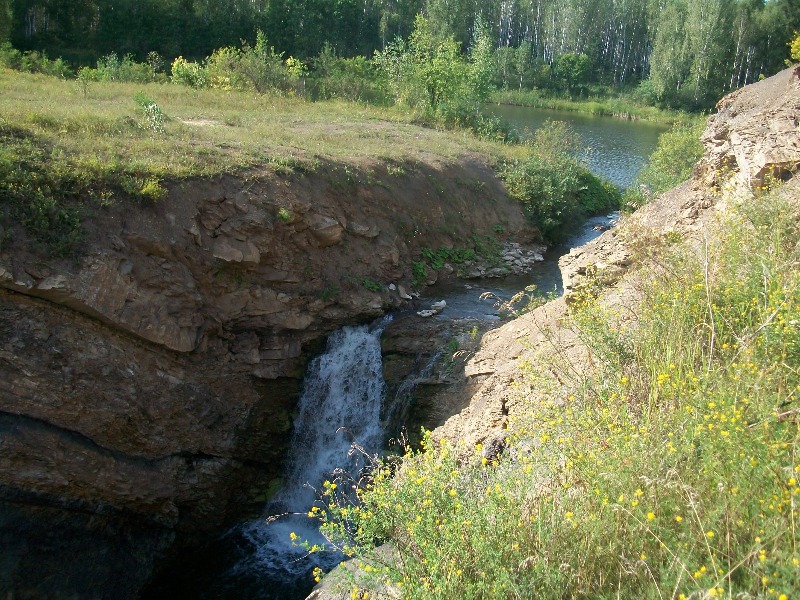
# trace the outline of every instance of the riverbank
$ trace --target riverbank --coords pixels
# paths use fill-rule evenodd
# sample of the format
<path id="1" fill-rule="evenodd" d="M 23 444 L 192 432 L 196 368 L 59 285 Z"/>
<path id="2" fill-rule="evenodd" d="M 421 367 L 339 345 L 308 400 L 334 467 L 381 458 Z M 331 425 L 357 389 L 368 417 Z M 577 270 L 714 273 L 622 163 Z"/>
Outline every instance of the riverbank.
<path id="1" fill-rule="evenodd" d="M 490 103 L 501 105 L 521 106 L 619 118 L 627 120 L 638 120 L 668 125 L 686 122 L 692 120 L 695 116 L 685 112 L 659 108 L 638 103 L 628 95 L 621 95 L 613 97 L 598 97 L 576 100 L 543 93 L 537 90 L 498 90 L 491 95 Z"/>

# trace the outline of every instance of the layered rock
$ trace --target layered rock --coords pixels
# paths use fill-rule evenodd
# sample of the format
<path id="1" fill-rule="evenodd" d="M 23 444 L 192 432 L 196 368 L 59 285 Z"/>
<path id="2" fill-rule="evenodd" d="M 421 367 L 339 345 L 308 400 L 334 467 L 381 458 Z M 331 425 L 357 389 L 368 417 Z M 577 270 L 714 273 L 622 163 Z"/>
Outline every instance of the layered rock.
<path id="1" fill-rule="evenodd" d="M 771 178 L 786 180 L 795 174 L 800 164 L 800 67 L 785 70 L 774 76 L 736 91 L 723 98 L 717 105 L 718 112 L 709 118 L 702 140 L 705 147 L 705 155 L 696 167 L 696 178 L 707 185 L 714 185 L 733 173 L 740 181 L 754 188 L 763 186 Z"/>
<path id="2" fill-rule="evenodd" d="M 479 156 L 465 156 L 456 165 L 439 162 L 417 163 L 404 176 L 389 175 L 378 162 L 355 166 L 387 183 L 380 186 L 338 181 L 336 165 L 323 165 L 314 173 L 281 176 L 268 171 L 175 183 L 166 198 L 153 205 L 116 205 L 86 214 L 87 242 L 78 261 L 52 259 L 18 228 L 0 253 L 0 499 L 24 512 L 35 504 L 48 507 L 55 522 L 99 513 L 161 531 L 147 544 L 163 550 L 176 530 L 180 536 L 217 531 L 242 511 L 258 507 L 279 475 L 305 364 L 331 331 L 347 323 L 370 320 L 404 299 L 387 287 L 391 281 L 411 289 L 411 264 L 423 246 L 457 245 L 474 234 L 490 234 L 497 223 L 512 236 L 530 237 L 523 215 Z M 1 534 L 25 527 L 20 520 L 2 523 Z M 141 562 L 141 579 L 147 576 L 146 561 Z"/>

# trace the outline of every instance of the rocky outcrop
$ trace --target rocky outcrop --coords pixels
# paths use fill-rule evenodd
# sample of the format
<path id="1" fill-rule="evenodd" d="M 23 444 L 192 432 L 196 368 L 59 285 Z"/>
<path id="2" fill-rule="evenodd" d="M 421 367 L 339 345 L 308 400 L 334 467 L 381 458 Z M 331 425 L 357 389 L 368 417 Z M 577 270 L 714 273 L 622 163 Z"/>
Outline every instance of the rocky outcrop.
<path id="1" fill-rule="evenodd" d="M 469 448 L 479 442 L 488 447 L 501 447 L 509 418 L 546 393 L 549 399 L 565 403 L 592 366 L 591 353 L 569 321 L 569 303 L 579 291 L 593 295 L 621 319 L 632 319 L 629 309 L 637 300 L 636 269 L 647 268 L 649 258 L 660 248 L 679 239 L 699 247 L 713 229 L 713 224 L 725 207 L 719 200 L 718 186 L 726 172 L 731 185 L 761 186 L 767 173 L 788 180 L 787 187 L 797 194 L 800 178 L 794 176 L 800 163 L 800 86 L 791 69 L 734 93 L 720 101 L 720 113 L 710 118 L 703 139 L 705 153 L 690 180 L 660 196 L 620 222 L 618 226 L 560 259 L 565 295 L 484 335 L 479 351 L 465 365 L 463 385 L 470 397 L 467 407 L 434 432 L 435 437 L 445 437 L 456 443 L 466 442 Z M 536 379 L 536 388 L 527 386 L 525 372 Z"/>
<path id="2" fill-rule="evenodd" d="M 695 177 L 706 185 L 714 185 L 731 174 L 735 174 L 740 181 L 752 187 L 761 187 L 770 177 L 785 180 L 795 174 L 800 165 L 800 81 L 797 68 L 793 68 L 725 96 L 717 105 L 718 112 L 709 118 L 707 126 L 702 138 L 705 148 L 705 156 L 697 165 Z"/>
<path id="3" fill-rule="evenodd" d="M 177 532 L 179 539 L 219 530 L 235 516 L 260 506 L 279 474 L 305 364 L 331 331 L 347 323 L 369 320 L 410 298 L 411 265 L 423 247 L 457 246 L 474 234 L 490 234 L 498 223 L 511 236 L 530 237 L 524 217 L 480 157 L 465 156 L 455 164 L 435 159 L 409 166 L 404 175 L 389 174 L 380 162 L 350 166 L 350 170 L 370 174 L 340 182 L 336 165 L 321 164 L 314 173 L 282 175 L 269 171 L 174 183 L 167 197 L 152 205 L 117 204 L 85 213 L 86 243 L 79 260 L 52 259 L 16 228 L 0 253 L 0 503 L 21 515 L 35 506 L 47 507 L 54 521 L 78 529 L 87 515 L 105 515 L 102 531 L 132 520 L 151 532 L 147 547 L 164 550 Z M 0 535 L 13 536 L 14 527 L 29 528 L 36 518 L 2 520 Z M 53 579 L 39 590 L 40 597 L 59 591 Z M 384 182 L 381 186 L 357 183 L 377 178 Z M 147 561 L 141 561 L 141 580 L 147 577 Z"/>

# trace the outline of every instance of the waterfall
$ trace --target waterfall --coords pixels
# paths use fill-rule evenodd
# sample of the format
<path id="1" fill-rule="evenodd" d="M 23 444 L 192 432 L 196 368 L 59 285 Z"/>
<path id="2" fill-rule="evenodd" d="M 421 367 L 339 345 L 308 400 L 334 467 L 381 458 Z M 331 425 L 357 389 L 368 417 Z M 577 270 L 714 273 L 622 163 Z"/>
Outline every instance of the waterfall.
<path id="1" fill-rule="evenodd" d="M 316 491 L 335 469 L 341 468 L 353 474 L 364 468 L 364 453 L 350 451 L 355 443 L 371 456 L 380 451 L 385 439 L 380 416 L 385 390 L 381 359 L 380 336 L 391 317 L 387 317 L 369 326 L 344 327 L 330 336 L 325 351 L 311 362 L 305 378 L 290 446 L 284 487 L 266 507 L 267 515 L 283 515 L 276 519 L 261 519 L 243 526 L 240 533 L 252 546 L 230 575 L 258 570 L 275 590 L 275 598 L 289 598 L 293 590 L 301 591 L 308 588 L 311 568 L 318 563 L 324 570 L 338 563 L 342 556 L 322 553 L 313 555 L 314 563 L 307 556 L 303 548 L 293 546 L 289 535 L 294 531 L 300 540 L 307 540 L 312 544 L 322 542 L 314 521 L 305 516 L 317 496 Z"/>

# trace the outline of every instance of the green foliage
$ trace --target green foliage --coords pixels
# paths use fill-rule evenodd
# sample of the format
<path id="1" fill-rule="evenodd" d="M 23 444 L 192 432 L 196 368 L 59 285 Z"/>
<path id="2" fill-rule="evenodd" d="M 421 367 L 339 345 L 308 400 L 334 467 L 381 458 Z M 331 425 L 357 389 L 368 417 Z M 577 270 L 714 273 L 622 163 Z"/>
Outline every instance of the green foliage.
<path id="1" fill-rule="evenodd" d="M 137 195 L 143 199 L 155 202 L 162 199 L 168 194 L 166 189 L 157 178 L 148 178 L 143 181 Z"/>
<path id="2" fill-rule="evenodd" d="M 702 258 L 679 251 L 665 258 L 664 269 L 654 272 L 635 311 L 636 330 L 625 327 L 630 321 L 593 302 L 578 305 L 573 312 L 574 324 L 591 353 L 595 373 L 566 391 L 561 381 L 549 383 L 535 369 L 522 367 L 519 403 L 525 411 L 512 415 L 502 455 L 480 445 L 471 449 L 435 442 L 426 434 L 421 450 L 383 461 L 365 478 L 355 481 L 342 477 L 324 485 L 321 500 L 309 511 L 331 543 L 355 558 L 348 587 L 358 597 L 397 593 L 409 598 L 526 598 L 535 590 L 536 598 L 657 598 L 770 597 L 786 600 L 800 588 L 797 522 L 800 487 L 799 431 L 794 399 L 800 382 L 795 366 L 800 358 L 800 275 L 795 267 L 799 245 L 796 192 L 779 191 L 764 199 L 744 198 Z M 378 544 L 389 544 L 392 555 L 373 551 Z"/>
<path id="3" fill-rule="evenodd" d="M 654 195 L 670 189 L 686 180 L 691 176 L 694 166 L 703 154 L 703 148 L 700 137 L 705 126 L 704 120 L 698 119 L 691 122 L 676 124 L 668 131 L 660 135 L 657 147 L 649 158 L 648 163 L 638 175 L 634 184 L 625 192 L 623 203 L 626 209 L 633 210 L 648 202 Z"/>
<path id="4" fill-rule="evenodd" d="M 368 290 L 377 293 L 383 291 L 383 286 L 378 282 L 369 278 L 364 278 L 360 280 L 363 287 Z"/>
<path id="5" fill-rule="evenodd" d="M 443 268 L 446 262 L 450 262 L 457 265 L 463 264 L 464 262 L 477 259 L 479 255 L 474 248 L 466 247 L 451 247 L 453 248 L 441 247 L 435 251 L 426 247 L 421 250 L 422 257 L 427 264 L 434 270 L 439 270 Z"/>
<path id="6" fill-rule="evenodd" d="M 320 297 L 321 300 L 326 301 L 330 300 L 336 297 L 339 293 L 339 288 L 336 286 L 328 286 L 321 292 Z"/>
<path id="7" fill-rule="evenodd" d="M 461 53 L 460 45 L 452 37 L 442 38 L 435 34 L 428 19 L 420 13 L 415 20 L 414 29 L 407 42 L 399 38 L 388 44 L 382 52 L 376 52 L 373 62 L 384 78 L 385 84 L 396 102 L 418 110 L 428 118 L 450 125 L 466 126 L 478 131 L 485 130 L 492 137 L 507 135 L 496 122 L 479 116 L 480 104 L 486 100 L 492 89 L 494 62 L 490 36 L 487 29 L 482 26 L 477 30 L 471 54 L 467 60 Z"/>
<path id="8" fill-rule="evenodd" d="M 293 216 L 290 210 L 282 206 L 277 212 L 277 216 L 280 221 L 287 224 L 291 222 L 293 218 Z"/>
<path id="9" fill-rule="evenodd" d="M 82 79 L 103 82 L 118 82 L 147 83 L 159 80 L 165 80 L 165 75 L 157 73 L 153 67 L 159 63 L 151 55 L 151 62 L 138 63 L 130 53 L 121 58 L 113 52 L 98 59 L 96 68 L 92 69 L 85 67 L 80 69 L 79 73 Z"/>
<path id="10" fill-rule="evenodd" d="M 586 54 L 580 53 L 566 53 L 558 56 L 554 63 L 552 72 L 554 78 L 561 83 L 571 95 L 575 89 L 587 85 L 590 71 L 590 59 Z"/>
<path id="11" fill-rule="evenodd" d="M 208 86 L 208 80 L 206 72 L 203 66 L 196 62 L 191 62 L 179 56 L 173 62 L 171 66 L 171 79 L 173 83 L 194 88 L 203 88 Z"/>
<path id="12" fill-rule="evenodd" d="M 374 64 L 364 57 L 342 58 L 337 56 L 330 44 L 326 44 L 319 55 L 312 62 L 313 70 L 310 75 L 313 88 L 312 95 L 318 99 L 330 99 L 335 98 L 355 102 L 382 102 L 384 97 Z"/>
<path id="13" fill-rule="evenodd" d="M 528 155 L 525 159 L 508 162 L 501 168 L 500 173 L 511 196 L 521 202 L 528 218 L 540 231 L 543 237 L 551 241 L 559 241 L 588 214 L 615 207 L 619 201 L 619 195 L 616 189 L 589 173 L 572 154 L 578 146 L 578 138 L 563 122 L 550 122 L 536 132 L 530 145 Z"/>
<path id="14" fill-rule="evenodd" d="M 412 278 L 414 285 L 419 286 L 417 287 L 424 285 L 426 281 L 426 265 L 424 261 L 412 261 Z"/>
<path id="15" fill-rule="evenodd" d="M 304 79 L 309 72 L 305 63 L 291 56 L 284 61 L 283 54 L 275 51 L 274 47 L 269 45 L 263 31 L 258 30 L 255 43 L 252 47 L 247 41 L 242 41 L 241 47 L 228 46 L 216 49 L 202 64 L 188 61 L 179 56 L 172 64 L 172 82 L 196 88 L 208 87 L 225 90 L 251 90 L 263 95 L 269 92 L 279 92 L 302 93 Z"/>
<path id="16" fill-rule="evenodd" d="M 261 94 L 271 90 L 286 90 L 292 74 L 283 62 L 282 54 L 275 52 L 274 47 L 268 45 L 266 37 L 262 31 L 258 31 L 255 46 L 250 46 L 247 42 L 243 42 L 241 48 L 227 47 L 216 50 L 206 61 L 206 70 L 210 87 L 225 89 L 252 89 Z"/>
<path id="17" fill-rule="evenodd" d="M 65 61 L 60 58 L 53 60 L 49 59 L 46 54 L 35 51 L 30 51 L 22 52 L 12 47 L 9 42 L 5 42 L 0 45 L 0 67 L 16 70 L 29 73 L 39 73 L 55 77 L 68 78 L 72 76 L 72 71 Z M 0 4 L 0 11 L 2 7 Z"/>
<path id="18" fill-rule="evenodd" d="M 80 222 L 79 210 L 70 199 L 59 197 L 59 190 L 74 188 L 77 182 L 59 180 L 62 174 L 48 168 L 46 149 L 19 131 L 0 121 L 0 181 L 0 220 L 10 227 L 14 222 L 21 223 L 32 238 L 46 246 L 50 253 L 60 257 L 73 256 L 77 252 L 85 234 Z"/>
<path id="19" fill-rule="evenodd" d="M 0 0 L 0 44 L 7 42 L 9 40 L 12 30 L 13 17 L 12 0 Z"/>

